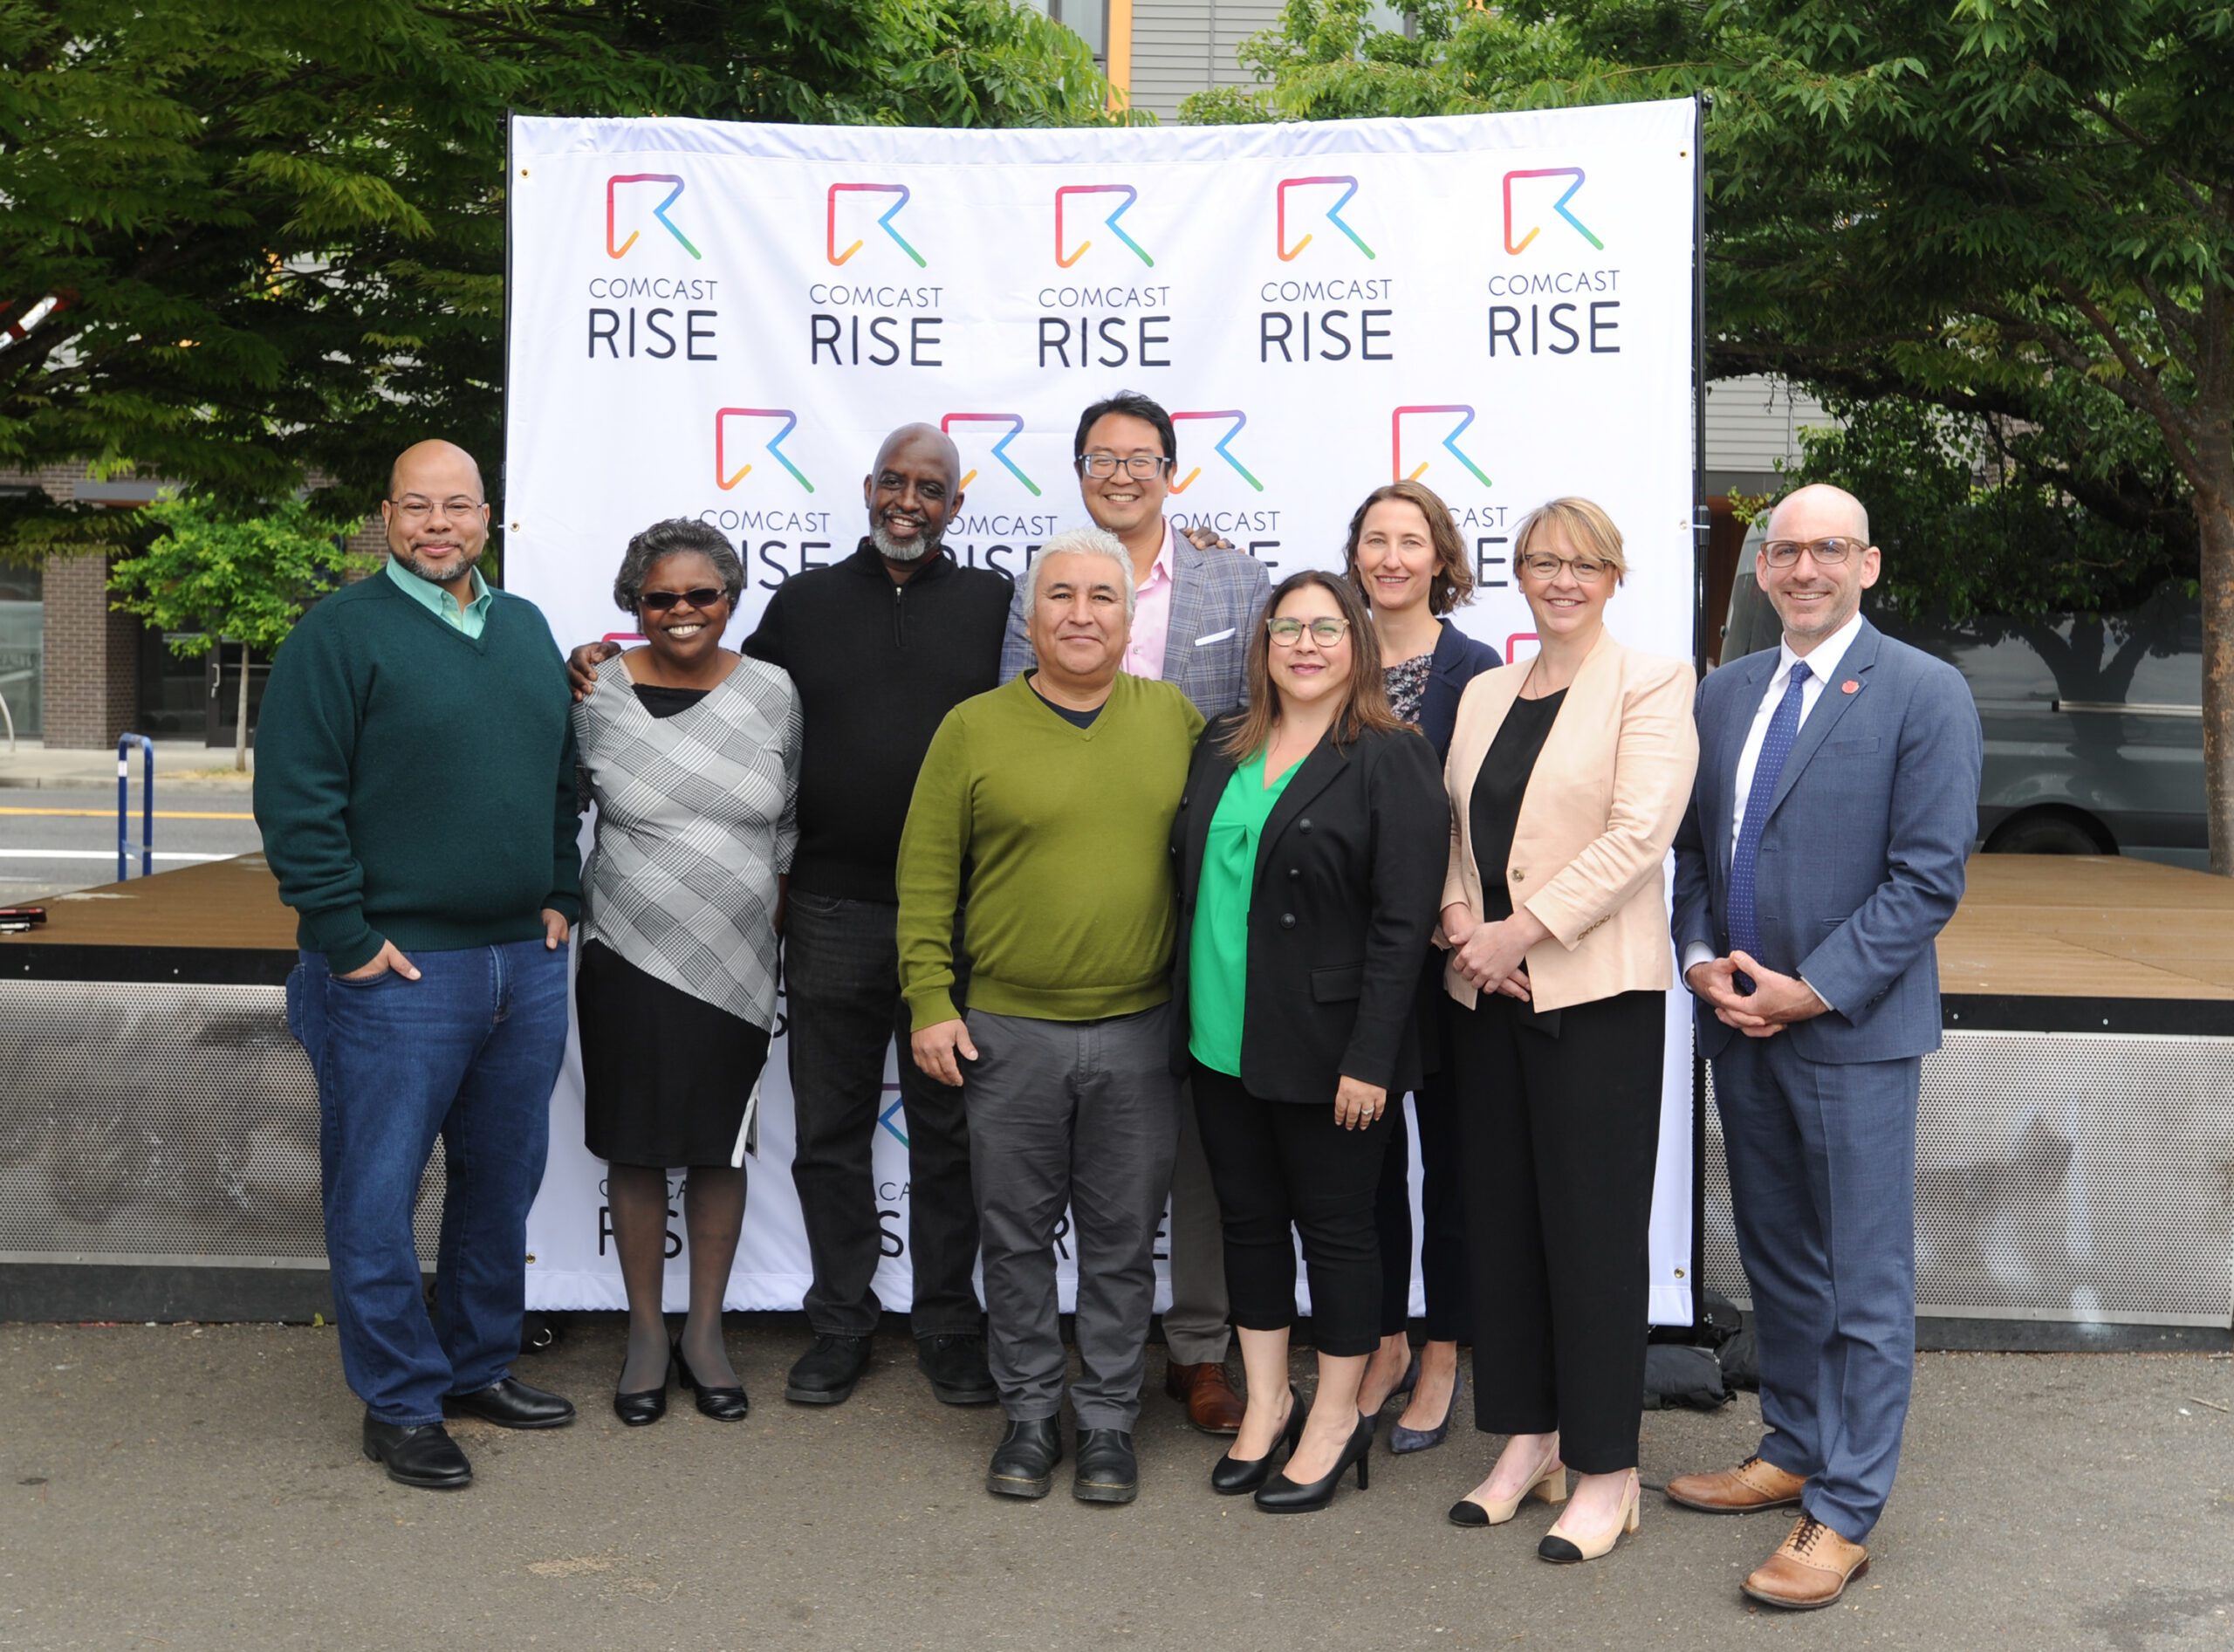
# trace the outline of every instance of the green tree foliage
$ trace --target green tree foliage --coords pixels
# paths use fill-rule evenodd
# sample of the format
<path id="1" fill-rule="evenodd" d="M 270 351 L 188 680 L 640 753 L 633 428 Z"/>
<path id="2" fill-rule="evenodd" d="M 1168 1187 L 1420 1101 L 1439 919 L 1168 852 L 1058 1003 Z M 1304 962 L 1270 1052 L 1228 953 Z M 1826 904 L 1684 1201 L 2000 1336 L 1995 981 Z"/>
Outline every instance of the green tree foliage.
<path id="1" fill-rule="evenodd" d="M 504 112 L 948 126 L 1081 124 L 1102 120 L 1107 86 L 1076 35 L 1002 0 L 0 0 L 0 468 L 78 461 L 180 482 L 238 511 L 291 494 L 309 472 L 323 473 L 354 510 L 373 496 L 390 456 L 412 439 L 438 432 L 493 458 L 500 424 Z M 38 500 L 0 518 L 0 552 L 20 558 L 113 539 L 113 524 Z"/>
<path id="2" fill-rule="evenodd" d="M 2215 869 L 2234 874 L 2234 5 L 2207 0 L 1514 0 L 1477 12 L 1453 0 L 1416 0 L 1412 39 L 1374 29 L 1362 0 L 1291 0 L 1280 25 L 1251 48 L 1267 86 L 1192 100 L 1185 117 L 1203 120 L 1455 113 L 1707 93 L 1709 373 L 1780 373 L 1869 416 L 1859 430 L 1810 456 L 1818 471 L 1887 486 L 1904 440 L 1916 444 L 1903 490 L 1925 507 L 1968 461 L 1986 458 L 1984 501 L 1966 489 L 1956 521 L 1966 548 L 1985 544 L 1997 515 L 2032 537 L 1981 555 L 1948 555 L 1920 508 L 1895 566 L 1913 593 L 1955 603 L 2117 601 L 2167 571 L 2197 581 L 2203 619 L 2206 783 Z"/>
<path id="3" fill-rule="evenodd" d="M 236 750 L 236 766 L 245 766 L 246 677 L 251 655 L 269 660 L 312 601 L 380 562 L 378 556 L 345 552 L 341 543 L 353 524 L 322 518 L 305 501 L 295 500 L 262 516 L 238 519 L 200 499 L 168 497 L 136 512 L 133 524 L 154 532 L 146 549 L 113 563 L 109 581 L 114 606 L 167 634 L 172 651 L 188 658 L 205 654 L 223 638 L 243 646 Z"/>

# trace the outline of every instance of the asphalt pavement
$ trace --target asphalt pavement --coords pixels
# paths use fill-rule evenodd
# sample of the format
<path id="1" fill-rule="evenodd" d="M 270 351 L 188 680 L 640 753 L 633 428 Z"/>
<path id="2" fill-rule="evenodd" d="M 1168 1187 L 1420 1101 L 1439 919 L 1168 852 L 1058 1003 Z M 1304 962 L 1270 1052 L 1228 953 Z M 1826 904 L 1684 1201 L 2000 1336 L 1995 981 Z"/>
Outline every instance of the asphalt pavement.
<path id="1" fill-rule="evenodd" d="M 603 1403 L 620 1360 L 618 1316 L 591 1316 L 521 1373 L 581 1402 L 575 1427 L 537 1435 L 455 1423 L 478 1477 L 469 1490 L 439 1494 L 394 1486 L 362 1457 L 330 1328 L 0 1326 L 0 1648 L 579 1647 L 793 1649 L 1317 1649 L 1778 1647 L 2221 1652 L 2234 1643 L 2234 1364 L 2223 1354 L 1924 1355 L 1897 1494 L 1872 1544 L 1873 1567 L 1833 1608 L 1797 1618 L 1747 1604 L 1737 1584 L 1784 1536 L 1786 1515 L 1699 1516 L 1647 1492 L 1641 1529 L 1601 1561 L 1556 1568 L 1532 1555 L 1554 1512 L 1540 1505 L 1490 1532 L 1449 1526 L 1443 1510 L 1486 1472 L 1496 1442 L 1462 1428 L 1436 1451 L 1373 1460 L 1370 1491 L 1346 1487 L 1325 1512 L 1270 1518 L 1206 1486 L 1220 1443 L 1190 1431 L 1160 1389 L 1161 1349 L 1151 1351 L 1141 1500 L 1129 1507 L 1082 1505 L 1058 1489 L 1039 1504 L 992 1498 L 982 1487 L 998 1415 L 933 1402 L 902 1334 L 881 1339 L 878 1363 L 847 1405 L 809 1409 L 780 1400 L 782 1372 L 805 1340 L 795 1317 L 735 1316 L 730 1339 L 755 1409 L 737 1425 L 699 1418 L 684 1395 L 655 1427 L 624 1429 Z M 1646 1415 L 1643 1478 L 1736 1462 L 1758 1437 L 1758 1408 L 1744 1395 L 1721 1412 Z"/>
<path id="2" fill-rule="evenodd" d="M 0 784 L 0 905 L 115 881 L 119 832 L 113 754 L 105 757 L 112 776 L 105 784 L 72 773 L 42 777 L 38 785 Z M 154 871 L 159 872 L 257 850 L 261 843 L 250 812 L 250 789 L 246 778 L 159 774 L 155 788 Z M 135 848 L 130 859 L 130 875 L 140 876 L 143 863 L 136 850 L 144 824 L 140 772 L 135 765 L 131 785 L 128 832 Z M 209 753 L 211 763 L 230 759 L 230 753 Z"/>

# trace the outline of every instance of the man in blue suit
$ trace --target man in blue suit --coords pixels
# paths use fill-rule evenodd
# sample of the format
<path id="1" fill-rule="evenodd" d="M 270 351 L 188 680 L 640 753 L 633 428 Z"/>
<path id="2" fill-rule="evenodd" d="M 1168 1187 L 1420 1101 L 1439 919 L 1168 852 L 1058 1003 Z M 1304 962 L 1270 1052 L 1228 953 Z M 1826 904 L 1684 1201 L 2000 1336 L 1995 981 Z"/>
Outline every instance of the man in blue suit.
<path id="1" fill-rule="evenodd" d="M 1828 1606 L 1868 1564 L 1865 1543 L 1890 1492 L 1911 1388 L 1914 1361 L 1914 1157 L 1921 1057 L 1942 1041 L 1935 939 L 1958 904 L 1975 825 L 1983 741 L 1973 701 L 1956 670 L 1881 634 L 1859 614 L 1860 598 L 1881 570 L 1861 502 L 1839 489 L 1814 484 L 1785 497 L 1773 514 L 1755 576 L 1783 622 L 1782 645 L 1725 665 L 1702 682 L 1696 703 L 1702 755 L 1691 805 L 1677 837 L 1673 930 L 1722 1115 L 1737 1234 L 1757 1317 L 1765 1435 L 1758 1452 L 1734 1469 L 1671 1479 L 1671 1500 L 1716 1513 L 1797 1505 L 1803 1512 L 1784 1543 L 1743 1585 L 1751 1598 L 1792 1609 Z"/>

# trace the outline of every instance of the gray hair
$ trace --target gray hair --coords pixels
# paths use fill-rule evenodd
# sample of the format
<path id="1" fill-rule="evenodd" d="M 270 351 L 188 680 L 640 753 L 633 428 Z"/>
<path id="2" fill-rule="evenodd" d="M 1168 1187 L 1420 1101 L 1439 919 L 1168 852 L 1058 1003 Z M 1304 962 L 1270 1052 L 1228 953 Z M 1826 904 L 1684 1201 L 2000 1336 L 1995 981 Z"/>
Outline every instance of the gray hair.
<path id="1" fill-rule="evenodd" d="M 1070 529 L 1058 533 L 1043 545 L 1029 564 L 1024 579 L 1024 607 L 1028 614 L 1037 607 L 1042 570 L 1052 558 L 1068 553 L 1104 557 L 1115 563 L 1120 571 L 1117 582 L 1122 594 L 1127 621 L 1132 619 L 1135 606 L 1135 577 L 1131 556 L 1116 535 L 1098 527 Z"/>
<path id="2" fill-rule="evenodd" d="M 745 585 L 744 569 L 730 541 L 720 530 L 703 521 L 686 517 L 659 521 L 631 538 L 614 580 L 613 599 L 622 611 L 633 616 L 638 614 L 642 586 L 656 565 L 669 556 L 683 553 L 703 554 L 711 564 L 733 608 Z"/>

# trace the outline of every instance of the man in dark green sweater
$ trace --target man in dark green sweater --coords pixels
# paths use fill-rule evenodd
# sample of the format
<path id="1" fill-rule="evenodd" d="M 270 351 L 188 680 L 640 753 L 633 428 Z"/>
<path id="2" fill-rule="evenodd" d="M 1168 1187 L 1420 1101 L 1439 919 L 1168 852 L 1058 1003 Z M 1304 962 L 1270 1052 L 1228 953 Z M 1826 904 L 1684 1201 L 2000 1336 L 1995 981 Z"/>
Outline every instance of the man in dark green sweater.
<path id="1" fill-rule="evenodd" d="M 912 1057 L 932 1079 L 963 1086 L 981 1230 L 990 1363 L 1009 1425 L 987 1473 L 990 1491 L 1026 1498 L 1046 1495 L 1061 1451 L 1058 1426 L 1066 1370 L 1052 1249 L 1058 1219 L 1070 1208 L 1079 1273 L 1076 1332 L 1082 1371 L 1069 1392 L 1079 1429 L 1073 1493 L 1083 1500 L 1124 1504 L 1138 1495 L 1134 1440 L 1155 1281 L 1152 1253 L 1176 1147 L 1181 1094 L 1168 1066 L 1169 969 L 1176 928 L 1168 835 L 1203 717 L 1178 688 L 1120 673 L 1135 588 L 1124 546 L 1105 530 L 1057 534 L 1030 565 L 1024 596 L 1037 669 L 956 706 L 940 724 L 918 778 L 900 850 L 898 935 L 901 989 L 913 1013 Z M 966 1020 L 954 1008 L 954 922 L 966 904 L 963 942 L 972 962 Z"/>
<path id="2" fill-rule="evenodd" d="M 459 1413 L 515 1429 L 558 1427 L 573 1420 L 572 1403 L 512 1379 L 524 1310 L 526 1217 L 544 1171 L 551 1097 L 567 1031 L 565 941 L 580 906 L 573 764 L 565 673 L 545 620 L 531 603 L 489 588 L 475 567 L 487 540 L 487 507 L 475 461 L 451 443 L 428 441 L 399 456 L 382 510 L 391 557 L 385 572 L 329 596 L 307 614 L 277 655 L 259 720 L 254 808 L 283 900 L 298 913 L 300 962 L 286 984 L 289 1025 L 309 1054 L 320 1087 L 322 1199 L 345 1377 L 365 1403 L 364 1450 L 401 1484 L 439 1489 L 468 1484 L 471 1468 L 442 1422 Z M 433 1318 L 425 1307 L 413 1223 L 419 1184 L 439 1135 L 448 1168 Z"/>

